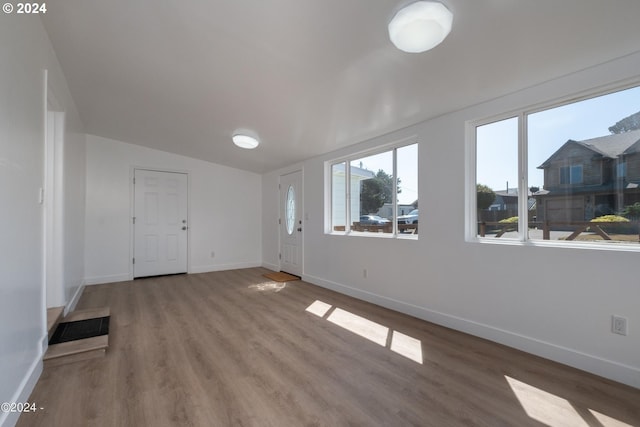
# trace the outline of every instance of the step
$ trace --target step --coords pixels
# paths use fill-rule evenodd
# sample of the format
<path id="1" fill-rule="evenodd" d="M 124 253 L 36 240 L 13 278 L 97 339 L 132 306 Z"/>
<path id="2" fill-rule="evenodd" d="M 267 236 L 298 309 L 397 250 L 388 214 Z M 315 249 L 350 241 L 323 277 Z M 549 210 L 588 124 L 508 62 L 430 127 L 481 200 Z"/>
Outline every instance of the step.
<path id="1" fill-rule="evenodd" d="M 55 344 L 49 347 L 43 359 L 45 367 L 50 366 L 57 366 L 63 364 L 104 356 L 108 347 L 108 335 L 101 336 Z"/>
<path id="2" fill-rule="evenodd" d="M 44 355 L 43 360 L 45 367 L 56 366 L 68 363 L 100 357 L 104 356 L 109 345 L 108 335 L 89 338 L 50 345 Z M 61 322 L 70 322 L 110 316 L 110 308 L 99 308 L 97 309 L 78 310 L 68 314 Z"/>
<path id="3" fill-rule="evenodd" d="M 110 316 L 110 310 L 107 306 L 106 308 L 100 308 L 80 310 L 74 311 L 67 314 L 61 322 L 69 322 L 89 319 Z"/>
<path id="4" fill-rule="evenodd" d="M 53 307 L 47 309 L 47 323 L 48 337 L 50 340 L 58 324 L 61 321 L 64 310 L 64 307 Z"/>

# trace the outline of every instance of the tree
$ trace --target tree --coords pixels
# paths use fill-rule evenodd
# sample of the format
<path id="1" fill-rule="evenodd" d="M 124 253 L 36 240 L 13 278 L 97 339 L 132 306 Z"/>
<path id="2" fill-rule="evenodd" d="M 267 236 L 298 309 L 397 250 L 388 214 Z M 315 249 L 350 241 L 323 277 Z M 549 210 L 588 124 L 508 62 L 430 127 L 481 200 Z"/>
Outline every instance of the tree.
<path id="1" fill-rule="evenodd" d="M 360 204 L 360 214 L 364 215 L 377 212 L 385 203 L 392 203 L 393 199 L 392 190 L 394 181 L 393 176 L 388 174 L 381 169 L 373 176 L 375 177 L 361 181 Z M 401 193 L 401 188 L 399 187 L 400 179 L 397 179 L 397 194 Z"/>
<path id="2" fill-rule="evenodd" d="M 640 112 L 631 115 L 619 121 L 614 125 L 607 129 L 613 134 L 619 134 L 627 132 L 634 130 L 640 129 Z"/>
<path id="3" fill-rule="evenodd" d="M 477 184 L 477 209 L 482 210 L 486 209 L 490 207 L 494 201 L 496 196 L 494 191 L 486 185 L 481 184 Z"/>
<path id="4" fill-rule="evenodd" d="M 638 217 L 640 216 L 640 202 L 635 202 L 634 204 L 626 206 L 623 211 L 623 214 L 627 216 Z"/>
<path id="5" fill-rule="evenodd" d="M 381 206 L 383 206 L 385 202 L 385 190 L 381 181 L 375 178 L 371 178 L 361 182 L 360 203 L 360 214 L 364 215 L 377 212 Z"/>

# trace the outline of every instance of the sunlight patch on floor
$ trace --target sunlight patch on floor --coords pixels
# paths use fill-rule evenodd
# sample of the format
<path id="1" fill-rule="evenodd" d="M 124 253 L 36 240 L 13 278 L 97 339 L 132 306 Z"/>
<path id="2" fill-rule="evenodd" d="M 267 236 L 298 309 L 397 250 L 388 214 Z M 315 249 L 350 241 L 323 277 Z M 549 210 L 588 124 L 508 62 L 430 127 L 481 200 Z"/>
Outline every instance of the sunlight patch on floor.
<path id="1" fill-rule="evenodd" d="M 570 426 L 583 427 L 588 427 L 593 424 L 585 420 L 568 400 L 505 375 L 505 378 L 528 416 L 550 427 Z M 589 412 L 602 427 L 634 427 L 623 422 L 593 410 L 589 408 Z"/>
<path id="2" fill-rule="evenodd" d="M 318 300 L 316 300 L 310 306 L 306 308 L 306 311 L 316 315 L 316 316 L 320 317 L 324 317 L 329 310 L 330 310 L 332 306 L 328 304 Z"/>
<path id="3" fill-rule="evenodd" d="M 593 410 L 589 408 L 589 412 L 605 427 L 635 427 L 629 424 L 628 424 L 606 415 Z"/>
<path id="4" fill-rule="evenodd" d="M 577 427 L 590 427 L 567 400 L 545 391 L 505 375 L 506 380 L 522 406 L 529 417 L 551 427 L 569 425 Z"/>
<path id="5" fill-rule="evenodd" d="M 377 344 L 388 348 L 392 351 L 405 357 L 419 364 L 423 364 L 422 344 L 420 340 L 414 338 L 396 331 L 391 331 L 389 328 L 340 308 L 336 308 L 326 319 L 330 322 Z M 324 318 L 331 309 L 332 305 L 316 300 L 304 310 L 319 317 Z M 390 331 L 391 333 L 391 338 L 389 346 L 387 343 Z"/>
<path id="6" fill-rule="evenodd" d="M 403 356 L 420 364 L 424 363 L 423 362 L 422 348 L 421 341 L 396 331 L 393 331 L 390 349 L 395 352 Z"/>
<path id="7" fill-rule="evenodd" d="M 371 321 L 363 317 L 351 313 L 345 310 L 338 308 L 337 307 L 327 319 L 329 321 L 373 342 L 382 346 L 386 346 L 387 337 L 389 332 L 389 328 Z"/>
<path id="8" fill-rule="evenodd" d="M 286 287 L 286 283 L 282 282 L 267 282 L 258 284 L 251 285 L 250 284 L 249 289 L 254 289 L 258 291 L 265 292 L 279 292 Z"/>

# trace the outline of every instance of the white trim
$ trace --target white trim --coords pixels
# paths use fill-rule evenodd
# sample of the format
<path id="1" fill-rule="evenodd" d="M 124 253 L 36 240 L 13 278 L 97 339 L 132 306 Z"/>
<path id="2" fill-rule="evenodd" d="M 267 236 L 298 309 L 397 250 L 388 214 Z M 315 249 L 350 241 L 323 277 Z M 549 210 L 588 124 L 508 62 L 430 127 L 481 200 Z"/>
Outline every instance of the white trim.
<path id="1" fill-rule="evenodd" d="M 77 304 L 82 295 L 86 285 L 82 285 L 77 288 L 77 289 L 70 301 L 66 306 L 64 312 L 65 317 L 69 312 L 70 312 L 74 311 Z"/>
<path id="2" fill-rule="evenodd" d="M 130 273 L 122 273 L 124 274 L 119 274 L 100 276 L 86 277 L 84 281 L 85 285 L 92 285 L 108 283 L 116 282 L 120 282 L 132 280 Z"/>
<path id="3" fill-rule="evenodd" d="M 519 220 L 518 227 L 518 239 L 522 242 L 528 241 L 528 195 L 529 191 L 528 182 L 528 126 L 525 113 L 521 113 L 518 117 L 518 180 L 517 186 L 518 190 L 518 216 Z"/>
<path id="4" fill-rule="evenodd" d="M 43 347 L 41 345 L 37 354 L 26 374 L 23 378 L 18 388 L 12 397 L 8 402 L 28 402 L 30 397 L 43 370 L 43 364 L 42 360 L 43 356 Z M 13 427 L 18 421 L 20 413 L 16 412 L 0 412 L 0 427 Z M 45 333 L 44 339 L 48 338 Z"/>
<path id="5" fill-rule="evenodd" d="M 522 335 L 488 325 L 422 307 L 387 297 L 382 296 L 318 277 L 306 274 L 301 279 L 310 283 L 412 316 L 430 322 L 498 343 L 541 357 L 583 370 L 640 389 L 640 369 L 588 354 L 566 347 Z"/>

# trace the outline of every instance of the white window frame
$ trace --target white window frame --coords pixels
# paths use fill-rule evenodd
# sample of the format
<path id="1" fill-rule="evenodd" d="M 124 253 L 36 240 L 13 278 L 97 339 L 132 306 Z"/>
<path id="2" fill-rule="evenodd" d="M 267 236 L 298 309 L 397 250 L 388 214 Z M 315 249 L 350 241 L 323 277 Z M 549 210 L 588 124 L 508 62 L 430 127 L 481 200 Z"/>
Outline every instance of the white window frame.
<path id="1" fill-rule="evenodd" d="M 634 88 L 640 86 L 640 76 L 626 81 L 602 86 L 576 94 L 567 96 L 550 101 L 524 107 L 480 119 L 469 120 L 465 124 L 465 154 L 466 160 L 465 187 L 465 241 L 473 243 L 530 246 L 607 250 L 633 252 L 640 252 L 640 246 L 624 245 L 611 245 L 594 242 L 572 242 L 531 240 L 527 237 L 528 223 L 528 197 L 518 197 L 518 237 L 514 239 L 497 239 L 478 236 L 477 199 L 476 193 L 477 131 L 478 127 L 508 119 L 518 118 L 518 195 L 528 194 L 528 143 L 527 120 L 528 116 L 539 112 Z"/>
<path id="2" fill-rule="evenodd" d="M 398 182 L 397 159 L 397 150 L 412 145 L 417 145 L 420 151 L 418 139 L 415 135 L 414 136 L 383 145 L 379 145 L 374 148 L 357 152 L 325 162 L 325 201 L 328 202 L 325 211 L 325 234 L 344 236 L 361 236 L 385 238 L 391 238 L 415 240 L 419 238 L 419 234 L 403 234 L 398 232 L 398 222 L 397 224 L 398 210 L 397 191 L 392 191 L 392 198 L 393 224 L 391 233 L 379 233 L 358 231 L 356 232 L 352 231 L 353 216 L 351 210 L 351 172 L 350 163 L 355 160 L 387 152 L 392 152 L 393 182 L 393 188 L 397 190 Z M 341 163 L 345 164 L 345 231 L 335 231 L 333 228 L 333 166 Z M 419 159 L 418 161 L 418 183 L 419 181 Z"/>

